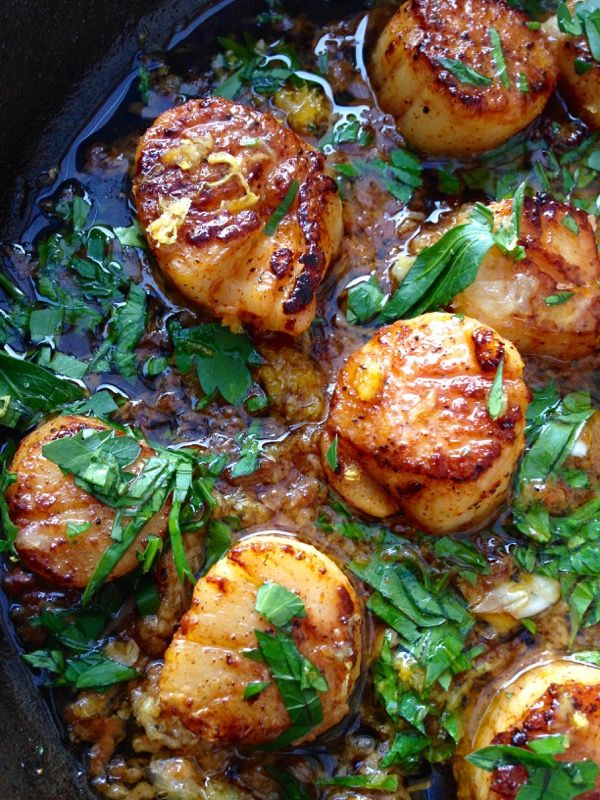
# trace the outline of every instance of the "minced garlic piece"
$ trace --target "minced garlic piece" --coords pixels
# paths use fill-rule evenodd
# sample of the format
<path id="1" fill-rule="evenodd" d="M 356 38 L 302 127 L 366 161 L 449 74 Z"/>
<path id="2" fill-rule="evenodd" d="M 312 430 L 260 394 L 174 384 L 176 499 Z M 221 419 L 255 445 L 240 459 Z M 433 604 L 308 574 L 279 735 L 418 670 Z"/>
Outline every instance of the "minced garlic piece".
<path id="1" fill-rule="evenodd" d="M 162 157 L 162 161 L 168 165 L 175 165 L 179 167 L 183 170 L 189 170 L 199 165 L 206 160 L 208 156 L 214 147 L 214 140 L 211 134 L 206 135 L 208 136 L 196 138 L 190 135 L 188 140 L 177 146 L 167 151 Z"/>
<path id="2" fill-rule="evenodd" d="M 180 198 L 173 200 L 167 200 L 160 198 L 159 203 L 162 214 L 147 227 L 147 232 L 154 240 L 158 245 L 163 244 L 172 244 L 176 243 L 179 228 L 183 223 L 192 203 L 191 198 Z"/>
<path id="3" fill-rule="evenodd" d="M 208 182 L 208 185 L 214 188 L 220 186 L 237 177 L 239 180 L 245 193 L 243 197 L 230 200 L 223 200 L 221 203 L 221 208 L 225 208 L 234 213 L 253 206 L 257 203 L 259 199 L 257 195 L 251 190 L 247 180 L 241 171 L 242 165 L 238 158 L 227 152 L 220 152 L 210 154 L 207 159 L 209 164 L 225 164 L 230 167 L 230 171 L 222 178 L 216 181 Z"/>

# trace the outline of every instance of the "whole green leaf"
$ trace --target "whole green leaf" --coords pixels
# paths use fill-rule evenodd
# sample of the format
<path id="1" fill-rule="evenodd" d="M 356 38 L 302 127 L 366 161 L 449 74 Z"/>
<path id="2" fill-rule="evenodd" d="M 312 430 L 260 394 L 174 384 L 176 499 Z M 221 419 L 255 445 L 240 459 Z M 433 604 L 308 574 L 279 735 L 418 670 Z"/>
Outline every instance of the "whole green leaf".
<path id="1" fill-rule="evenodd" d="M 85 390 L 80 386 L 42 367 L 4 352 L 0 352 L 0 400 L 7 399 L 6 404 L 0 403 L 0 424 L 9 427 L 16 427 L 21 424 L 29 424 L 43 414 L 50 413 L 65 404 L 81 400 L 85 395 Z"/>
<path id="2" fill-rule="evenodd" d="M 494 241 L 490 222 L 483 223 L 478 219 L 471 219 L 469 222 L 456 226 L 445 233 L 437 242 L 421 251 L 400 286 L 381 310 L 381 317 L 384 322 L 392 322 L 398 319 L 411 318 L 448 304 L 452 298 L 462 291 L 475 280 L 480 264 L 493 245 Z"/>

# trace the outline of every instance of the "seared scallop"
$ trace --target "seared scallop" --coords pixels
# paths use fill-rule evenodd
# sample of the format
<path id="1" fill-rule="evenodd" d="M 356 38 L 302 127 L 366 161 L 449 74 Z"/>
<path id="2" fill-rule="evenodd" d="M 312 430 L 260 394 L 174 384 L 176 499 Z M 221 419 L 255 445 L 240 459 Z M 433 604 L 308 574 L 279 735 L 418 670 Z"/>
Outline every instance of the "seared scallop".
<path id="1" fill-rule="evenodd" d="M 600 128 L 600 63 L 594 59 L 586 36 L 573 36 L 559 31 L 556 16 L 545 22 L 545 27 L 550 36 L 550 40 L 554 47 L 559 73 L 559 84 L 570 108 L 590 126 L 594 129 Z M 571 14 L 575 13 L 580 0 L 570 0 L 567 4 Z"/>
<path id="2" fill-rule="evenodd" d="M 525 746 L 538 737 L 556 734 L 566 735 L 569 747 L 556 758 L 562 761 L 590 760 L 600 764 L 600 669 L 591 665 L 564 659 L 552 661 L 525 669 L 514 677 L 499 684 L 490 703 L 488 694 L 482 694 L 470 709 L 467 733 L 461 744 L 455 767 L 459 789 L 459 800 L 497 800 L 504 797 L 512 799 L 526 779 L 526 771 L 521 767 L 508 767 L 488 773 L 464 760 L 469 753 L 494 744 Z M 600 781 L 599 777 L 593 797 L 597 797 Z"/>
<path id="3" fill-rule="evenodd" d="M 600 261 L 595 236 L 595 220 L 582 211 L 556 201 L 547 195 L 524 198 L 521 226 L 520 244 L 524 247 L 525 257 L 519 261 L 494 246 L 481 263 L 475 281 L 452 301 L 451 306 L 454 311 L 474 317 L 489 325 L 515 344 L 521 353 L 548 356 L 567 361 L 596 352 L 600 341 Z M 512 199 L 491 204 L 496 228 L 508 222 L 512 214 Z M 447 227 L 443 222 L 438 228 L 419 237 L 413 243 L 416 252 L 440 237 Z M 467 210 L 454 217 L 453 223 L 464 222 L 469 214 Z"/>
<path id="4" fill-rule="evenodd" d="M 259 328 L 297 335 L 306 330 L 314 319 L 317 289 L 339 248 L 342 234 L 341 203 L 334 180 L 325 172 L 323 156 L 270 115 L 214 96 L 189 102 L 163 113 L 142 137 L 137 152 L 134 191 L 140 222 L 162 270 L 187 299 L 205 307 L 234 329 L 247 322 Z"/>
<path id="5" fill-rule="evenodd" d="M 380 35 L 372 56 L 371 73 L 381 107 L 394 116 L 399 130 L 411 145 L 427 153 L 460 156 L 495 148 L 525 127 L 540 114 L 554 88 L 556 71 L 551 53 L 541 33 L 527 27 L 527 18 L 502 0 L 409 0 L 397 12 Z"/>
<path id="6" fill-rule="evenodd" d="M 322 443 L 323 463 L 332 486 L 358 509 L 375 516 L 385 516 L 400 509 L 416 524 L 432 534 L 461 530 L 485 523 L 507 497 L 511 476 L 524 446 L 524 415 L 530 394 L 522 379 L 523 363 L 515 347 L 492 329 L 475 320 L 444 313 L 433 313 L 381 328 L 367 344 L 351 356 L 338 378 Z M 489 396 L 496 380 L 493 403 Z"/>
<path id="7" fill-rule="evenodd" d="M 59 438 L 73 436 L 83 429 L 102 431 L 110 427 L 98 419 L 75 416 L 62 416 L 41 425 L 22 440 L 8 470 L 16 476 L 16 480 L 8 489 L 6 493 L 10 516 L 18 530 L 15 544 L 21 561 L 29 568 L 55 584 L 66 587 L 83 588 L 87 585 L 103 553 L 113 542 L 111 535 L 116 512 L 74 484 L 73 476 L 62 472 L 58 466 L 42 455 L 43 446 Z M 162 536 L 166 533 L 168 511 L 163 509 L 149 520 L 135 541 L 111 573 L 109 580 L 119 577 L 135 569 L 139 565 L 135 552 L 144 550 L 149 536 Z M 139 457 L 127 470 L 138 473 L 154 451 L 142 442 Z"/>
<path id="8" fill-rule="evenodd" d="M 273 626 L 255 610 L 258 589 L 265 583 L 275 583 L 296 594 L 303 603 L 306 615 L 293 621 L 291 634 L 301 654 L 310 660 L 326 681 L 328 689 L 319 693 L 324 719 L 300 740 L 308 741 L 340 721 L 348 711 L 348 702 L 360 668 L 361 650 L 361 615 L 357 596 L 350 581 L 331 559 L 311 546 L 286 535 L 269 532 L 244 539 L 230 550 L 196 585 L 191 607 L 167 651 L 160 681 L 160 694 L 163 711 L 177 715 L 185 726 L 203 738 L 219 744 L 253 745 L 267 742 L 286 732 L 291 724 L 283 699 L 266 664 L 248 657 L 247 653 L 257 647 L 256 631 L 274 632 Z M 252 697 L 244 699 L 246 686 L 263 682 L 267 687 Z"/>

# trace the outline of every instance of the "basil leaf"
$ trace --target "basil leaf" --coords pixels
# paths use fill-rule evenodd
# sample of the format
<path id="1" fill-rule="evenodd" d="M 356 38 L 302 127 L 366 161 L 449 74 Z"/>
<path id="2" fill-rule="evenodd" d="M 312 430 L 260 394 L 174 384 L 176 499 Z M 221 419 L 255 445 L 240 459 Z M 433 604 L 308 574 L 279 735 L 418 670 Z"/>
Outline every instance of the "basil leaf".
<path id="1" fill-rule="evenodd" d="M 73 685 L 77 689 L 102 689 L 115 684 L 137 678 L 141 675 L 137 670 L 119 663 L 99 653 L 91 653 L 86 655 L 67 660 L 63 678 L 60 682 L 65 682 Z"/>
<path id="2" fill-rule="evenodd" d="M 0 425 L 13 428 L 22 424 L 28 425 L 38 420 L 42 414 L 47 414 L 65 404 L 74 402 L 83 398 L 86 394 L 83 388 L 59 376 L 44 368 L 30 362 L 0 351 Z"/>
<path id="3" fill-rule="evenodd" d="M 270 681 L 258 681 L 256 682 L 251 682 L 247 684 L 244 690 L 243 699 L 245 700 L 249 700 L 257 696 L 269 686 L 271 685 Z"/>
<path id="4" fill-rule="evenodd" d="M 506 404 L 506 397 L 503 386 L 503 378 L 504 356 L 502 356 L 497 368 L 496 374 L 489 392 L 487 402 L 487 410 L 492 420 L 498 419 L 502 414 Z"/>
<path id="5" fill-rule="evenodd" d="M 265 225 L 264 230 L 264 234 L 268 236 L 272 236 L 283 219 L 290 209 L 295 199 L 299 189 L 299 183 L 293 178 L 284 197 L 279 205 L 272 214 Z"/>
<path id="6" fill-rule="evenodd" d="M 125 246 L 148 249 L 147 241 L 138 221 L 136 217 L 130 227 L 115 227 L 114 230 L 115 235 L 121 244 Z"/>
<path id="7" fill-rule="evenodd" d="M 284 627 L 294 618 L 303 618 L 307 615 L 303 602 L 296 593 L 279 584 L 271 582 L 266 582 L 258 588 L 255 607 L 257 612 L 271 623 L 277 627 Z"/>
<path id="8" fill-rule="evenodd" d="M 351 325 L 357 322 L 366 322 L 375 316 L 381 309 L 384 303 L 385 296 L 376 278 L 372 275 L 367 281 L 363 281 L 350 287 L 348 291 L 346 318 Z"/>
<path id="9" fill-rule="evenodd" d="M 142 616 L 156 614 L 160 605 L 160 596 L 153 581 L 148 575 L 138 583 L 135 593 L 136 604 L 138 611 Z"/>
<path id="10" fill-rule="evenodd" d="M 398 789 L 398 777 L 395 775 L 387 775 L 383 773 L 376 773 L 367 775 L 338 776 L 330 778 L 319 779 L 316 785 L 327 786 L 340 786 L 350 788 L 362 788 L 381 791 L 396 792 Z"/>
<path id="11" fill-rule="evenodd" d="M 490 27 L 488 32 L 492 47 L 492 53 L 497 72 L 497 75 L 504 88 L 509 89 L 510 87 L 510 80 L 508 74 L 507 67 L 502 47 L 501 39 L 499 33 L 494 27 Z"/>
<path id="12" fill-rule="evenodd" d="M 252 385 L 252 378 L 248 367 L 262 364 L 262 359 L 251 343 L 246 334 L 236 334 L 217 323 L 207 323 L 191 328 L 184 329 L 176 322 L 172 322 L 169 327 L 169 332 L 175 348 L 175 361 L 177 368 L 184 372 L 189 372 L 194 366 L 202 389 L 209 397 L 218 391 L 227 403 L 240 404 L 247 395 Z"/>
<path id="13" fill-rule="evenodd" d="M 454 76 L 459 82 L 475 86 L 490 86 L 493 82 L 491 78 L 473 69 L 459 60 L 441 57 L 438 57 L 437 60 L 440 65 Z"/>
<path id="14" fill-rule="evenodd" d="M 281 695 L 293 727 L 284 734 L 284 740 L 292 741 L 304 735 L 323 720 L 323 714 L 321 702 L 316 690 L 310 686 L 302 687 L 303 659 L 290 635 L 281 631 L 271 634 L 257 630 L 255 632 L 260 652 L 272 675 L 275 683 Z M 270 745 L 275 746 L 274 742 Z"/>
<path id="15" fill-rule="evenodd" d="M 416 733 L 397 733 L 389 750 L 380 763 L 384 769 L 396 764 L 405 767 L 412 767 L 415 763 L 415 757 L 421 755 L 426 748 L 430 745 L 430 741 L 428 737 L 422 734 Z"/>
<path id="16" fill-rule="evenodd" d="M 219 519 L 209 521 L 206 542 L 206 554 L 202 572 L 204 574 L 224 555 L 231 546 L 232 540 L 231 526 L 224 521 Z"/>
<path id="17" fill-rule="evenodd" d="M 480 265 L 494 243 L 490 218 L 477 215 L 467 223 L 456 226 L 445 233 L 437 242 L 421 251 L 401 285 L 384 306 L 380 315 L 382 320 L 387 323 L 400 319 L 411 318 L 448 304 L 452 298 L 462 291 L 475 280 Z"/>
<path id="18" fill-rule="evenodd" d="M 333 439 L 327 451 L 326 455 L 326 459 L 329 465 L 334 472 L 337 472 L 339 469 L 338 452 L 338 435 L 336 434 Z"/>

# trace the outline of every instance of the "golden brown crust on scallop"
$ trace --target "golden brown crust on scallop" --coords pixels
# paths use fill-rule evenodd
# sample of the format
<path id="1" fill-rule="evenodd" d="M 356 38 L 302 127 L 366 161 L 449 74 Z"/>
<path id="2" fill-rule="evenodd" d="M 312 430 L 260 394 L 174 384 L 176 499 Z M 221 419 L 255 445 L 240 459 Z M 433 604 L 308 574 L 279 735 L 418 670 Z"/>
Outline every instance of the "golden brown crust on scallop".
<path id="1" fill-rule="evenodd" d="M 75 485 L 73 475 L 65 475 L 58 466 L 42 456 L 42 446 L 59 438 L 74 435 L 84 429 L 105 430 L 110 426 L 97 419 L 70 415 L 56 418 L 41 425 L 22 440 L 10 466 L 10 471 L 18 477 L 6 492 L 10 515 L 18 529 L 16 548 L 23 563 L 31 570 L 60 586 L 82 588 L 86 586 L 104 551 L 112 544 L 111 533 L 115 512 Z M 122 576 L 139 566 L 135 551 L 143 551 L 149 536 L 163 536 L 166 531 L 168 510 L 163 509 L 148 522 L 110 575 L 109 580 Z M 66 533 L 68 523 L 91 523 L 91 528 L 71 538 Z M 147 445 L 142 444 L 142 451 L 137 461 L 129 468 L 137 472 L 153 452 Z"/>
<path id="2" fill-rule="evenodd" d="M 559 73 L 559 86 L 571 110 L 585 121 L 593 129 L 600 129 L 600 64 L 593 58 L 586 35 L 577 37 L 559 31 L 555 15 L 543 24 L 554 51 Z M 579 0 L 568 0 L 567 5 L 571 14 L 575 13 Z M 576 68 L 576 62 L 578 62 L 579 73 Z"/>
<path id="3" fill-rule="evenodd" d="M 342 474 L 348 460 L 355 462 L 386 491 L 392 502 L 426 530 L 437 533 L 463 529 L 485 521 L 506 497 L 513 468 L 524 446 L 524 412 L 530 395 L 522 379 L 523 363 L 513 345 L 477 321 L 436 312 L 384 327 L 362 348 L 352 355 L 339 375 L 327 424 L 328 437 L 337 435 Z M 507 403 L 497 420 L 491 418 L 486 404 L 501 358 L 504 362 L 503 387 Z"/>
<path id="4" fill-rule="evenodd" d="M 215 96 L 191 101 L 163 113 L 141 139 L 137 152 L 134 191 L 140 221 L 162 270 L 190 300 L 206 307 L 233 327 L 245 322 L 261 328 L 297 335 L 307 329 L 315 315 L 315 293 L 339 247 L 342 233 L 341 206 L 335 182 L 324 170 L 324 157 L 272 116 Z M 292 204 L 272 235 L 265 234 L 264 227 L 284 199 L 295 179 L 299 186 Z"/>
<path id="5" fill-rule="evenodd" d="M 307 617 L 293 621 L 292 635 L 299 649 L 325 676 L 330 690 L 320 694 L 324 718 L 302 741 L 309 741 L 341 720 L 349 710 L 348 701 L 360 669 L 361 651 L 361 620 L 359 602 L 351 583 L 333 561 L 313 547 L 286 535 L 262 534 L 238 542 L 196 585 L 192 605 L 167 651 L 160 682 L 161 706 L 165 712 L 176 714 L 187 727 L 203 738 L 221 744 L 253 745 L 269 741 L 288 730 L 290 721 L 279 691 L 273 683 L 251 700 L 243 700 L 245 686 L 252 681 L 273 681 L 268 666 L 245 657 L 242 650 L 256 647 L 255 629 L 272 632 L 274 628 L 254 610 L 257 590 L 266 580 L 278 583 L 297 593 L 305 605 Z"/>
<path id="6" fill-rule="evenodd" d="M 452 306 L 457 312 L 476 317 L 509 339 L 525 354 L 545 355 L 569 361 L 595 352 L 600 342 L 600 260 L 593 227 L 589 217 L 582 211 L 558 202 L 546 194 L 524 199 L 520 242 L 525 248 L 525 259 L 515 260 L 494 247 L 483 260 L 474 283 L 454 299 Z M 506 200 L 492 205 L 496 225 L 507 221 L 512 213 L 512 200 Z M 547 304 L 546 300 L 568 292 L 571 296 L 564 302 Z M 564 224 L 567 217 L 577 226 L 577 233 Z"/>
<path id="7" fill-rule="evenodd" d="M 381 34 L 374 51 L 371 63 L 371 73 L 381 107 L 395 117 L 399 130 L 412 145 L 426 152 L 461 156 L 494 148 L 522 129 L 540 114 L 554 88 L 556 71 L 551 53 L 542 35 L 526 26 L 527 18 L 502 0 L 409 0 L 398 11 Z M 460 80 L 439 62 L 439 58 L 457 60 L 493 81 L 488 85 L 476 85 Z M 499 79 L 489 32 L 492 27 L 499 33 L 510 85 L 507 89 Z M 522 76 L 527 80 L 528 91 L 521 91 Z"/>

